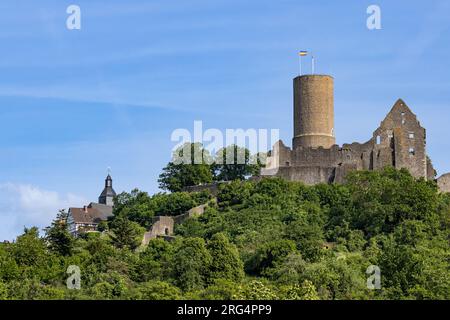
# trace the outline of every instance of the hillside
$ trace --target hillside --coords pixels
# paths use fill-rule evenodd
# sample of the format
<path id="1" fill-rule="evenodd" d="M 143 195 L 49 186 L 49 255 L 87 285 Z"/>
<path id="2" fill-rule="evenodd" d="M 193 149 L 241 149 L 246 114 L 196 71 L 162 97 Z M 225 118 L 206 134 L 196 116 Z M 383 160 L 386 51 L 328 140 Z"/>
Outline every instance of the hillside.
<path id="1" fill-rule="evenodd" d="M 177 192 L 150 196 L 139 190 L 120 194 L 115 200 L 114 218 L 101 226 L 104 233 L 92 233 L 76 239 L 71 237 L 64 222 L 65 213 L 61 212 L 42 237 L 36 228 L 27 229 L 15 242 L 0 245 L 0 299 L 450 299 L 450 194 L 440 194 L 434 182 L 414 179 L 407 171 L 388 168 L 381 172 L 354 172 L 349 175 L 345 184 L 307 186 L 274 178 L 264 179 L 258 182 L 238 181 L 222 185 L 214 202 L 210 194 Z M 140 246 L 140 239 L 155 215 L 177 215 L 194 206 L 206 202 L 210 204 L 202 216 L 190 219 L 176 227 L 174 241 L 152 240 L 147 247 Z M 66 280 L 74 275 L 65 273 L 70 265 L 79 266 L 81 279 L 79 290 L 67 289 Z M 367 280 L 379 267 L 381 278 L 380 289 L 368 289 Z"/>

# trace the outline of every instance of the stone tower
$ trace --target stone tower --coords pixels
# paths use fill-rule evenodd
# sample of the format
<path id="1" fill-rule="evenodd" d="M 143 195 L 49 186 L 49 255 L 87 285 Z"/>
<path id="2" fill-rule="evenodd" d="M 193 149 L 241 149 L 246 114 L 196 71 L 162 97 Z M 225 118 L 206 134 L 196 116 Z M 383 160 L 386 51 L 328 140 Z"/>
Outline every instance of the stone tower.
<path id="1" fill-rule="evenodd" d="M 105 187 L 100 196 L 99 197 L 99 204 L 105 204 L 103 205 L 113 206 L 113 199 L 116 195 L 116 193 L 113 188 L 112 185 L 112 179 L 109 173 L 105 180 Z"/>
<path id="2" fill-rule="evenodd" d="M 334 112 L 333 77 L 326 75 L 305 75 L 294 78 L 294 128 L 293 147 L 294 151 L 298 147 L 322 147 L 327 149 L 332 147 L 335 143 L 334 122 Z"/>

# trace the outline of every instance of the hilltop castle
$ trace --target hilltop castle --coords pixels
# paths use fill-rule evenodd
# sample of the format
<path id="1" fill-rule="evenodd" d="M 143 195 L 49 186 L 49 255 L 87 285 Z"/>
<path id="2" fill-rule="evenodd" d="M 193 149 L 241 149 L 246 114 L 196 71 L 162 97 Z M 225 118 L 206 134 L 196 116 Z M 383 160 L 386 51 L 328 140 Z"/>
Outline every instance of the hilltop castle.
<path id="1" fill-rule="evenodd" d="M 391 166 L 398 169 L 405 168 L 416 178 L 435 179 L 436 173 L 429 158 L 426 153 L 426 131 L 420 124 L 416 116 L 401 98 L 397 101 L 379 127 L 374 131 L 371 139 L 364 143 L 345 144 L 341 147 L 336 146 L 334 124 L 334 79 L 327 75 L 303 75 L 295 78 L 293 82 L 294 86 L 294 132 L 292 142 L 292 149 L 288 147 L 280 140 L 274 145 L 267 158 L 266 167 L 261 170 L 261 176 L 278 176 L 291 181 L 301 181 L 308 184 L 343 182 L 347 173 L 353 170 L 376 170 L 387 166 Z M 450 173 L 438 178 L 438 184 L 442 191 L 450 192 Z"/>

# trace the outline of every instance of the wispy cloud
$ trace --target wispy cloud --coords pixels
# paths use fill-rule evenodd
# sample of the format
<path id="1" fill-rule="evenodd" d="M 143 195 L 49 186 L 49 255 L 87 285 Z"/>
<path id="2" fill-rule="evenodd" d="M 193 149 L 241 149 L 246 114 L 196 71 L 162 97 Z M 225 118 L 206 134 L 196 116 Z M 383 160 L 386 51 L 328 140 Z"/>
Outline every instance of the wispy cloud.
<path id="1" fill-rule="evenodd" d="M 67 208 L 73 206 L 79 206 L 86 203 L 83 197 L 70 193 L 62 195 L 57 192 L 47 190 L 28 184 L 4 183 L 0 185 L 0 219 L 2 222 L 0 225 L 0 240 L 13 240 L 16 236 L 22 232 L 24 227 L 29 227 L 36 226 L 41 229 L 49 225 L 55 217 L 58 210 Z"/>
<path id="2" fill-rule="evenodd" d="M 430 50 L 433 46 L 450 28 L 450 21 L 448 18 L 448 13 L 450 10 L 450 3 L 446 0 L 442 0 L 435 3 L 430 12 L 425 17 L 422 23 L 422 27 L 416 36 L 409 39 L 406 43 L 401 46 L 397 60 L 399 65 L 405 67 L 410 67 L 416 64 L 423 57 L 426 52 L 430 52 L 430 56 L 434 55 Z M 446 41 L 443 38 L 442 41 Z"/>

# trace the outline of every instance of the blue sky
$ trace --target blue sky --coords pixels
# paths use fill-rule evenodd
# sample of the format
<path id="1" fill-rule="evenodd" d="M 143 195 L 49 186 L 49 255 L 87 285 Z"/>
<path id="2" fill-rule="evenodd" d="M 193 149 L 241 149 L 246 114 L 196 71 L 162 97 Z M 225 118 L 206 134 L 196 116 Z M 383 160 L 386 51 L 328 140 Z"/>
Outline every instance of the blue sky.
<path id="1" fill-rule="evenodd" d="M 297 51 L 304 49 L 313 51 L 317 57 L 316 72 L 330 74 L 335 78 L 335 124 L 338 143 L 367 140 L 398 98 L 403 98 L 427 129 L 427 149 L 439 174 L 450 172 L 448 122 L 450 118 L 450 79 L 448 58 L 450 54 L 450 1 L 328 1 L 156 0 L 36 1 L 4 0 L 0 5 L 0 239 L 11 239 L 22 231 L 24 225 L 46 226 L 59 209 L 95 201 L 102 189 L 107 167 L 111 167 L 116 191 L 128 191 L 135 187 L 154 193 L 158 191 L 157 177 L 168 160 L 174 143 L 170 141 L 171 132 L 179 127 L 192 130 L 194 120 L 202 120 L 204 128 L 278 128 L 284 141 L 290 145 L 292 126 L 292 78 L 298 74 Z M 366 9 L 372 3 L 381 7 L 382 30 L 368 30 Z M 68 30 L 66 9 L 71 3 L 81 7 L 81 30 Z"/>

